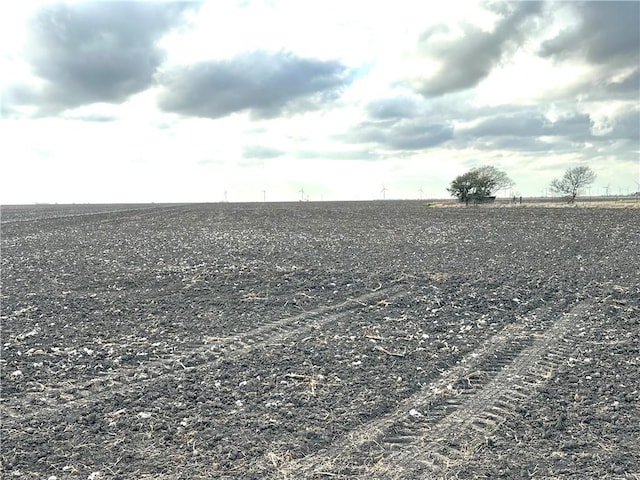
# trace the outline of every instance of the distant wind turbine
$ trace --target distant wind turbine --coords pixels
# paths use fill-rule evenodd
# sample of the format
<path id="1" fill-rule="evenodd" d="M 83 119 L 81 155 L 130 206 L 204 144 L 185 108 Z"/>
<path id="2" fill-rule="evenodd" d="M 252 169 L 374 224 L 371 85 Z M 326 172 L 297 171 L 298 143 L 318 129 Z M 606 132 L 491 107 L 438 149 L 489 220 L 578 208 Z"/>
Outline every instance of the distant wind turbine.
<path id="1" fill-rule="evenodd" d="M 305 199 L 305 194 L 303 186 L 299 191 L 299 192 L 301 195 L 301 200 L 299 201 L 304 201 Z"/>
<path id="2" fill-rule="evenodd" d="M 262 190 L 263 198 L 263 202 L 266 202 L 266 190 Z"/>
<path id="3" fill-rule="evenodd" d="M 603 187 L 605 191 L 605 196 L 609 197 L 609 191 L 610 185 L 608 185 Z"/>
<path id="4" fill-rule="evenodd" d="M 422 200 L 424 195 L 424 191 L 422 187 L 419 190 L 420 196 L 420 200 Z"/>
<path id="5" fill-rule="evenodd" d="M 383 187 L 381 191 L 383 198 L 384 201 L 386 199 L 386 195 L 387 189 L 383 184 Z"/>

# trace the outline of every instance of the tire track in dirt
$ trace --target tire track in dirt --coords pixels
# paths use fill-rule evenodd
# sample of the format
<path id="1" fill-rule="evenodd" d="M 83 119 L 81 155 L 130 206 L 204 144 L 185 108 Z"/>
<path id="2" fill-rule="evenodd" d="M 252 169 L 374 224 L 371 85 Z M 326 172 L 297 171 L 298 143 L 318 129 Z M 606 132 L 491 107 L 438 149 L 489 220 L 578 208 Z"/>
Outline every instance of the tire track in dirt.
<path id="1" fill-rule="evenodd" d="M 137 219 L 154 215 L 155 214 L 160 214 L 164 211 L 176 210 L 182 207 L 178 205 L 169 205 L 165 206 L 159 205 L 149 205 L 100 210 L 83 212 L 26 218 L 22 218 L 0 219 L 1 225 L 7 225 L 29 223 L 46 223 L 50 222 L 74 220 L 74 221 L 81 220 L 83 224 L 90 223 L 100 224 L 113 222 L 117 220 L 122 220 L 128 216 L 133 219 Z M 102 216 L 115 216 L 118 215 L 118 219 L 110 218 L 92 222 Z"/>
<path id="2" fill-rule="evenodd" d="M 509 325 L 477 349 L 464 357 L 460 363 L 443 373 L 441 377 L 402 402 L 396 410 L 366 424 L 352 432 L 321 455 L 312 455 L 279 467 L 274 478 L 420 478 L 427 473 L 433 479 L 471 456 L 475 450 L 490 440 L 491 433 L 497 429 L 522 401 L 553 376 L 553 372 L 575 347 L 577 323 L 594 302 L 584 301 L 550 325 L 548 321 L 540 321 L 548 312 L 547 308 L 535 312 L 520 325 Z"/>
<path id="3" fill-rule="evenodd" d="M 565 314 L 543 333 L 535 337 L 533 344 L 525 349 L 507 366 L 498 372 L 491 382 L 463 403 L 459 408 L 436 425 L 432 425 L 427 435 L 423 435 L 417 445 L 389 456 L 388 463 L 400 468 L 404 475 L 421 473 L 426 469 L 435 474 L 441 474 L 471 456 L 476 449 L 485 443 L 490 443 L 490 434 L 499 427 L 521 402 L 530 396 L 540 386 L 553 377 L 555 371 L 574 349 L 579 338 L 576 331 L 581 319 L 593 304 L 590 300 L 577 305 L 569 312 Z"/>
<path id="4" fill-rule="evenodd" d="M 384 289 L 378 289 L 337 304 L 321 306 L 297 315 L 270 322 L 238 335 L 230 337 L 208 337 L 210 343 L 195 346 L 167 356 L 144 363 L 137 367 L 125 367 L 91 380 L 75 383 L 66 382 L 64 386 L 53 388 L 49 387 L 40 392 L 27 392 L 10 399 L 4 399 L 0 409 L 3 419 L 29 419 L 63 409 L 76 408 L 88 403 L 97 401 L 103 398 L 135 390 L 136 386 L 142 384 L 149 385 L 173 377 L 182 372 L 201 368 L 224 361 L 235 360 L 256 349 L 283 343 L 289 338 L 312 330 L 339 319 L 353 311 L 372 307 L 379 303 L 385 305 L 407 295 L 407 286 L 396 283 Z M 39 403 L 36 411 L 27 412 L 21 411 L 20 405 Z"/>

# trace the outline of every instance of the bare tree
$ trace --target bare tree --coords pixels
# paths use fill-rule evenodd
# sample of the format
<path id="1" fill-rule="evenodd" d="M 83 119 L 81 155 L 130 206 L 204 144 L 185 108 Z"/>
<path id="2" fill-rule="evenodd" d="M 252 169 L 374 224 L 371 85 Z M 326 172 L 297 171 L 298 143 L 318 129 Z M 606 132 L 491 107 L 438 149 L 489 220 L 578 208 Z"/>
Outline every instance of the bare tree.
<path id="1" fill-rule="evenodd" d="M 555 192 L 563 195 L 568 199 L 569 203 L 573 203 L 580 191 L 582 189 L 594 182 L 596 175 L 589 167 L 583 166 L 576 167 L 566 170 L 562 178 L 553 180 L 550 185 L 551 190 Z"/>

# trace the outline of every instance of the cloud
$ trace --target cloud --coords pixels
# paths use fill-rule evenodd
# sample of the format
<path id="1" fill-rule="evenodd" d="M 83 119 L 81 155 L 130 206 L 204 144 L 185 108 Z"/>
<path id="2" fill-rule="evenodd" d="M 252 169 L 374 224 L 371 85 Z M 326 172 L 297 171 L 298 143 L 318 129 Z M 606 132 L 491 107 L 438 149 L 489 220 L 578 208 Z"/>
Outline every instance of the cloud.
<path id="1" fill-rule="evenodd" d="M 508 136 L 525 137 L 556 136 L 584 139 L 590 138 L 591 122 L 589 116 L 584 114 L 571 114 L 560 118 L 553 122 L 538 110 L 530 109 L 496 115 L 481 120 L 474 126 L 463 131 L 465 135 L 475 137 L 485 137 L 489 136 L 496 137 Z"/>
<path id="2" fill-rule="evenodd" d="M 370 118 L 381 120 L 395 118 L 410 118 L 415 116 L 418 112 L 418 106 L 413 98 L 403 96 L 393 98 L 377 99 L 367 104 L 365 109 Z"/>
<path id="3" fill-rule="evenodd" d="M 440 145 L 453 138 L 453 125 L 442 123 L 431 123 L 428 118 L 421 117 L 414 119 L 407 119 L 363 122 L 355 127 L 345 136 L 346 140 L 355 143 L 374 143 L 393 150 L 418 150 L 425 149 Z"/>
<path id="4" fill-rule="evenodd" d="M 612 96 L 620 96 L 625 97 L 630 96 L 637 101 L 640 90 L 640 69 L 637 68 L 624 76 L 619 80 L 612 80 L 608 82 L 605 89 L 611 99 Z"/>
<path id="5" fill-rule="evenodd" d="M 1 114 L 3 118 L 8 118 L 16 116 L 19 117 L 23 106 L 29 106 L 36 102 L 39 95 L 39 90 L 33 86 L 27 84 L 14 82 L 7 85 L 2 85 L 1 93 Z"/>
<path id="6" fill-rule="evenodd" d="M 466 94 L 459 93 L 454 96 L 441 97 L 434 99 L 424 99 L 413 104 L 407 103 L 407 96 L 400 95 L 397 99 L 387 98 L 369 103 L 366 108 L 370 119 L 357 125 L 339 139 L 352 143 L 367 145 L 376 145 L 384 150 L 393 151 L 397 154 L 443 146 L 453 149 L 473 149 L 517 152 L 523 154 L 538 152 L 568 152 L 580 150 L 584 152 L 589 144 L 601 149 L 608 144 L 618 152 L 629 148 L 629 142 L 640 143 L 640 117 L 637 108 L 628 108 L 607 117 L 577 110 L 575 105 L 560 102 L 552 115 L 548 114 L 549 107 L 507 105 L 474 107 L 466 100 Z M 411 104 L 411 108 L 403 107 Z"/>
<path id="7" fill-rule="evenodd" d="M 315 159 L 338 160 L 376 160 L 382 157 L 379 153 L 366 149 L 362 149 L 358 150 L 336 150 L 332 151 L 324 150 L 302 150 L 295 153 L 296 157 L 302 159 Z"/>
<path id="8" fill-rule="evenodd" d="M 255 118 L 271 118 L 285 114 L 293 114 L 321 108 L 324 104 L 338 98 L 342 90 L 350 81 L 350 74 L 346 67 L 339 62 L 302 58 L 284 51 L 277 52 L 255 51 L 242 54 L 227 60 L 218 60 L 171 68 L 161 73 L 158 78 L 162 88 L 159 98 L 159 105 L 162 110 L 190 116 L 218 118 L 237 112 L 248 111 Z"/>
<path id="9" fill-rule="evenodd" d="M 21 96 L 13 97 L 8 100 L 24 105 L 36 105 L 41 115 L 54 114 L 66 109 L 97 102 L 120 103 L 130 95 L 143 91 L 153 83 L 154 74 L 164 57 L 164 52 L 158 45 L 158 40 L 169 30 L 180 23 L 182 11 L 198 4 L 192 3 L 142 2 L 136 1 L 94 1 L 65 4 L 54 4 L 43 7 L 31 19 L 25 53 L 25 57 L 31 66 L 33 73 L 44 82 L 41 88 L 31 90 Z"/>
<path id="10" fill-rule="evenodd" d="M 620 139 L 632 141 L 635 148 L 636 153 L 640 147 L 640 109 L 636 108 L 622 113 L 612 120 L 612 127 L 610 133 L 604 137 L 615 139 Z"/>
<path id="11" fill-rule="evenodd" d="M 580 2 L 573 5 L 575 12 L 579 17 L 578 23 L 571 28 L 561 31 L 557 36 L 544 42 L 540 51 L 541 56 L 562 58 L 571 57 L 582 57 L 594 64 L 614 64 L 637 65 L 640 52 L 640 30 L 639 26 L 640 12 L 640 4 L 636 1 L 614 1 L 610 2 Z"/>
<path id="12" fill-rule="evenodd" d="M 264 146 L 260 145 L 250 145 L 243 148 L 243 157 L 249 159 L 267 159 L 276 158 L 282 156 L 285 152 L 279 149 Z"/>
<path id="13" fill-rule="evenodd" d="M 412 83 L 415 90 L 426 96 L 438 96 L 467 89 L 475 86 L 488 75 L 495 66 L 524 42 L 528 35 L 535 27 L 534 19 L 542 13 L 542 2 L 518 2 L 498 3 L 493 5 L 494 12 L 502 17 L 491 33 L 474 26 L 465 24 L 462 37 L 442 37 L 443 32 L 451 33 L 447 27 L 442 26 L 426 31 L 421 37 L 418 44 L 418 51 L 425 56 L 433 58 L 441 64 L 433 76 L 419 78 Z"/>

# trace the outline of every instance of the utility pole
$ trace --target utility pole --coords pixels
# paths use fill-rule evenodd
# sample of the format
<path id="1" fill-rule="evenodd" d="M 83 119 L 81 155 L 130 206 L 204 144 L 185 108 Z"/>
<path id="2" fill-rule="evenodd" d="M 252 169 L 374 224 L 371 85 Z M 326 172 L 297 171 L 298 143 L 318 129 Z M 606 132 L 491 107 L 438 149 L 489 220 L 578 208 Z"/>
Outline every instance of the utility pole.
<path id="1" fill-rule="evenodd" d="M 424 195 L 424 191 L 422 187 L 419 190 L 420 196 L 420 200 L 422 200 Z"/>

